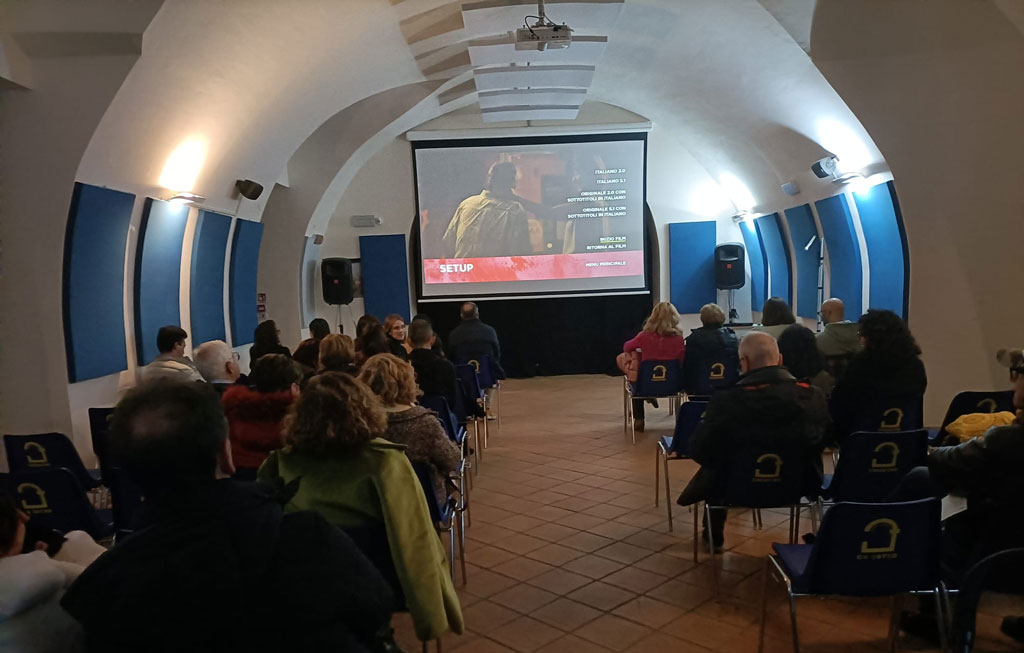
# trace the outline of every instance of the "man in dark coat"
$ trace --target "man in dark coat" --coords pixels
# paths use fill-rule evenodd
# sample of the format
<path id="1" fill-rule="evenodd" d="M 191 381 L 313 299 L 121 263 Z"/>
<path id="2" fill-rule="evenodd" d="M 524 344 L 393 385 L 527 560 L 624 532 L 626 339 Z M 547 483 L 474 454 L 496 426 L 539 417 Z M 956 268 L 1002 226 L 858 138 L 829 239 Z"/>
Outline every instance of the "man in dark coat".
<path id="1" fill-rule="evenodd" d="M 225 421 L 216 392 L 199 384 L 158 382 L 134 389 L 121 400 L 112 422 L 111 443 L 117 461 L 146 496 L 143 526 L 93 563 L 66 592 L 61 605 L 84 626 L 89 651 L 309 651 L 314 650 L 369 651 L 380 629 L 389 623 L 393 599 L 390 587 L 346 535 L 312 511 L 284 514 L 280 503 L 259 485 L 226 479 L 233 471 Z"/>
<path id="2" fill-rule="evenodd" d="M 731 454 L 757 439 L 757 444 L 768 443 L 779 445 L 793 444 L 802 448 L 806 455 L 808 487 L 820 487 L 822 470 L 821 455 L 824 438 L 831 424 L 825 399 L 819 389 L 797 381 L 783 366 L 776 340 L 769 333 L 751 332 L 744 337 L 739 346 L 740 369 L 742 374 L 733 388 L 721 391 L 713 395 L 702 421 L 690 438 L 690 455 L 702 466 L 678 499 L 680 505 L 690 505 L 702 501 L 718 501 L 722 495 Z M 717 550 L 724 541 L 725 510 L 712 512 L 712 524 L 704 523 L 704 540 L 708 540 L 709 527 Z"/>
<path id="3" fill-rule="evenodd" d="M 409 338 L 413 349 L 409 356 L 409 360 L 415 370 L 417 383 L 424 395 L 443 396 L 451 409 L 455 407 L 456 373 L 453 364 L 433 351 L 432 346 L 434 339 L 433 329 L 428 321 L 416 318 L 409 327 Z"/>
<path id="4" fill-rule="evenodd" d="M 506 377 L 500 361 L 500 347 L 496 332 L 493 328 L 481 321 L 478 306 L 473 302 L 467 302 L 462 305 L 460 313 L 462 322 L 449 333 L 448 346 L 449 359 L 457 363 L 482 356 L 490 356 L 495 368 L 495 372 L 500 380 Z"/>

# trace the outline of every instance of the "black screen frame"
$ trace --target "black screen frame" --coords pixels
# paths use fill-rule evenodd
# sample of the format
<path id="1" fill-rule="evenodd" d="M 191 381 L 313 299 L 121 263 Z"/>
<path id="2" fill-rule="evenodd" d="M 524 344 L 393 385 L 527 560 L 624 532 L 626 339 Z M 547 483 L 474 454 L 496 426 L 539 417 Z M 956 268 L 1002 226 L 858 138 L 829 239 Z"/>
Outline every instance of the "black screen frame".
<path id="1" fill-rule="evenodd" d="M 416 257 L 415 274 L 415 284 L 418 302 L 428 303 L 452 301 L 520 299 L 534 297 L 540 298 L 558 296 L 607 296 L 637 294 L 649 294 L 651 290 L 651 262 L 650 241 L 646 216 L 649 211 L 647 203 L 647 131 L 587 134 L 517 137 L 463 138 L 412 141 L 413 190 L 415 195 L 416 208 L 411 237 Z M 418 189 L 419 182 L 416 155 L 419 150 L 476 147 L 498 147 L 532 145 L 551 145 L 581 143 L 619 142 L 623 141 L 639 141 L 643 143 L 642 216 L 642 241 L 644 245 L 644 287 L 602 290 L 567 290 L 483 293 L 463 293 L 423 296 L 423 265 L 420 220 L 421 210 Z"/>

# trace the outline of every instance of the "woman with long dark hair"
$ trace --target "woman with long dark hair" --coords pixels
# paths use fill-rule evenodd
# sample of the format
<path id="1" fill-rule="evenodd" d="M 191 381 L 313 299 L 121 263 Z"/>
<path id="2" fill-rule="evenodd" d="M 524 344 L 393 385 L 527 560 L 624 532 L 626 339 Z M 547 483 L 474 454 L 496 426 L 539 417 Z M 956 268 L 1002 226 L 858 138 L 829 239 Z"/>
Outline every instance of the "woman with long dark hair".
<path id="1" fill-rule="evenodd" d="M 796 319 L 790 307 L 782 297 L 770 297 L 764 304 L 762 310 L 762 317 L 761 324 L 754 327 L 754 330 L 764 331 L 770 334 L 777 339 L 789 325 L 796 323 Z"/>
<path id="2" fill-rule="evenodd" d="M 805 380 L 822 391 L 826 397 L 830 394 L 835 384 L 834 379 L 825 368 L 825 358 L 818 348 L 814 332 L 800 324 L 792 324 L 787 327 L 777 339 L 780 353 L 783 359 L 783 364 L 795 378 Z"/>
<path id="3" fill-rule="evenodd" d="M 268 354 L 282 354 L 290 358 L 291 354 L 290 350 L 281 344 L 280 337 L 280 330 L 277 328 L 274 320 L 265 320 L 257 325 L 254 331 L 254 340 L 249 352 L 250 358 L 250 367 L 262 356 Z"/>

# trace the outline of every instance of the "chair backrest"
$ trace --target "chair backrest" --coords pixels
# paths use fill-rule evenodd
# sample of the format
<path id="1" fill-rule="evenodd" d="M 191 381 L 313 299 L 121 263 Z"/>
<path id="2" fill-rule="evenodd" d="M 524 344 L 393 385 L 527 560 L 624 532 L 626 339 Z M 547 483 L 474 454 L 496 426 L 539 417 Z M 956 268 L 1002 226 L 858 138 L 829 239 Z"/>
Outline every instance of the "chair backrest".
<path id="1" fill-rule="evenodd" d="M 479 384 L 482 388 L 489 388 L 497 386 L 497 376 L 493 360 L 490 355 L 482 355 L 477 357 L 467 358 L 459 361 L 459 364 L 471 365 L 474 369 L 477 375 Z"/>
<path id="2" fill-rule="evenodd" d="M 916 430 L 923 428 L 923 397 L 919 395 L 882 397 L 866 400 L 858 411 L 853 424 L 853 431 L 874 432 L 887 432 Z"/>
<path id="3" fill-rule="evenodd" d="M 88 409 L 88 413 L 93 452 L 96 456 L 104 478 L 106 477 L 106 469 L 114 463 L 110 460 L 109 445 L 110 421 L 114 413 L 115 407 L 93 407 Z"/>
<path id="4" fill-rule="evenodd" d="M 940 501 L 934 497 L 905 503 L 837 503 L 825 513 L 814 543 L 807 569 L 811 590 L 815 593 L 861 596 L 878 596 L 935 589 L 939 584 Z"/>
<path id="5" fill-rule="evenodd" d="M 112 466 L 105 471 L 104 484 L 110 489 L 114 528 L 118 533 L 135 531 L 143 508 L 144 498 L 141 489 L 130 479 L 126 475 L 120 467 Z"/>
<path id="6" fill-rule="evenodd" d="M 845 354 L 829 355 L 824 356 L 825 365 L 825 369 L 837 381 L 844 375 L 847 368 L 855 355 L 854 353 L 849 353 Z"/>
<path id="7" fill-rule="evenodd" d="M 462 408 L 464 413 L 460 415 L 456 407 L 456 413 L 461 419 L 463 415 L 481 417 L 484 413 L 478 402 L 484 395 L 479 383 L 475 369 L 470 365 L 456 365 L 457 387 L 457 394 L 461 394 Z"/>
<path id="8" fill-rule="evenodd" d="M 16 497 L 22 510 L 35 522 L 44 527 L 64 532 L 83 529 L 96 539 L 108 534 L 109 528 L 102 524 L 81 486 L 72 472 L 64 468 L 51 467 L 28 471 L 13 471 L 9 477 L 9 489 Z"/>
<path id="9" fill-rule="evenodd" d="M 760 508 L 782 507 L 799 503 L 802 497 L 808 495 L 815 499 L 815 484 L 809 482 L 809 464 L 806 451 L 794 443 L 774 443 L 768 438 L 751 438 L 748 443 L 730 452 L 730 459 L 726 472 L 724 496 L 726 505 Z"/>
<path id="10" fill-rule="evenodd" d="M 954 396 L 947 410 L 941 425 L 940 438 L 946 435 L 946 427 L 960 417 L 967 414 L 976 413 L 1014 412 L 1013 401 L 1013 389 L 1004 391 L 963 391 Z"/>
<path id="11" fill-rule="evenodd" d="M 926 464 L 928 439 L 928 432 L 923 429 L 912 431 L 880 432 L 874 433 L 856 432 L 844 439 L 839 459 L 830 489 L 831 496 L 837 501 L 882 502 L 912 468 Z"/>
<path id="12" fill-rule="evenodd" d="M 394 611 L 407 611 L 406 600 L 390 549 L 385 525 L 381 522 L 354 526 L 345 526 L 340 528 L 353 542 L 381 574 L 391 587 L 394 597 Z"/>
<path id="13" fill-rule="evenodd" d="M 71 441 L 60 432 L 28 435 L 4 435 L 3 438 L 9 466 L 11 471 L 26 471 L 53 468 L 64 468 L 69 470 L 76 478 L 81 486 L 86 489 L 91 489 L 99 485 L 89 474 Z"/>
<path id="14" fill-rule="evenodd" d="M 707 408 L 708 402 L 691 400 L 681 404 L 677 413 L 676 422 L 671 445 L 669 452 L 679 456 L 689 456 L 689 443 L 691 435 L 700 423 Z"/>
<path id="15" fill-rule="evenodd" d="M 443 397 L 435 395 L 422 395 L 418 401 L 421 406 L 437 413 L 438 419 L 450 439 L 455 441 L 458 429 L 457 423 L 455 415 L 448 405 L 447 400 Z"/>
<path id="16" fill-rule="evenodd" d="M 412 465 L 423 491 L 432 520 L 435 524 L 442 521 L 441 510 L 447 497 L 438 497 L 433 483 L 433 476 L 431 467 L 427 463 L 421 462 L 413 462 Z"/>
<path id="17" fill-rule="evenodd" d="M 717 390 L 723 389 L 733 385 L 739 376 L 739 366 L 738 351 L 733 347 L 723 347 L 709 355 L 687 355 L 684 362 L 684 386 L 689 394 L 703 396 L 710 395 Z"/>
<path id="18" fill-rule="evenodd" d="M 679 360 L 648 360 L 641 363 L 638 375 L 634 395 L 642 397 L 665 397 L 675 395 L 682 391 L 682 376 Z"/>
<path id="19" fill-rule="evenodd" d="M 984 591 L 995 591 L 1019 595 L 1024 593 L 1024 548 L 1016 548 L 997 552 L 983 559 L 970 568 L 959 585 L 957 598 L 951 617 L 952 626 L 950 636 L 953 651 L 971 651 L 975 640 L 976 616 L 980 599 Z"/>

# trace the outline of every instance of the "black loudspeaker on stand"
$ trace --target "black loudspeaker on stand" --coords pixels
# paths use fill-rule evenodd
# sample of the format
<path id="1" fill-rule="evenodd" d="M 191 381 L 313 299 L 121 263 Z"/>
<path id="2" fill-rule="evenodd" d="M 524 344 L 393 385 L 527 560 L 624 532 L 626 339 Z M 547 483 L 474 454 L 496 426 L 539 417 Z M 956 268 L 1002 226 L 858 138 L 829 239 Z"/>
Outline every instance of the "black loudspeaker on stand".
<path id="1" fill-rule="evenodd" d="M 354 283 L 351 260 L 343 258 L 324 258 L 321 263 L 321 271 L 323 298 L 328 305 L 347 305 L 352 302 L 354 294 Z"/>
<path id="2" fill-rule="evenodd" d="M 729 317 L 731 321 L 737 319 L 737 313 L 734 308 L 733 291 L 743 287 L 746 279 L 745 268 L 745 252 L 743 244 L 732 242 L 719 244 L 715 249 L 715 280 L 717 289 L 729 290 Z"/>

